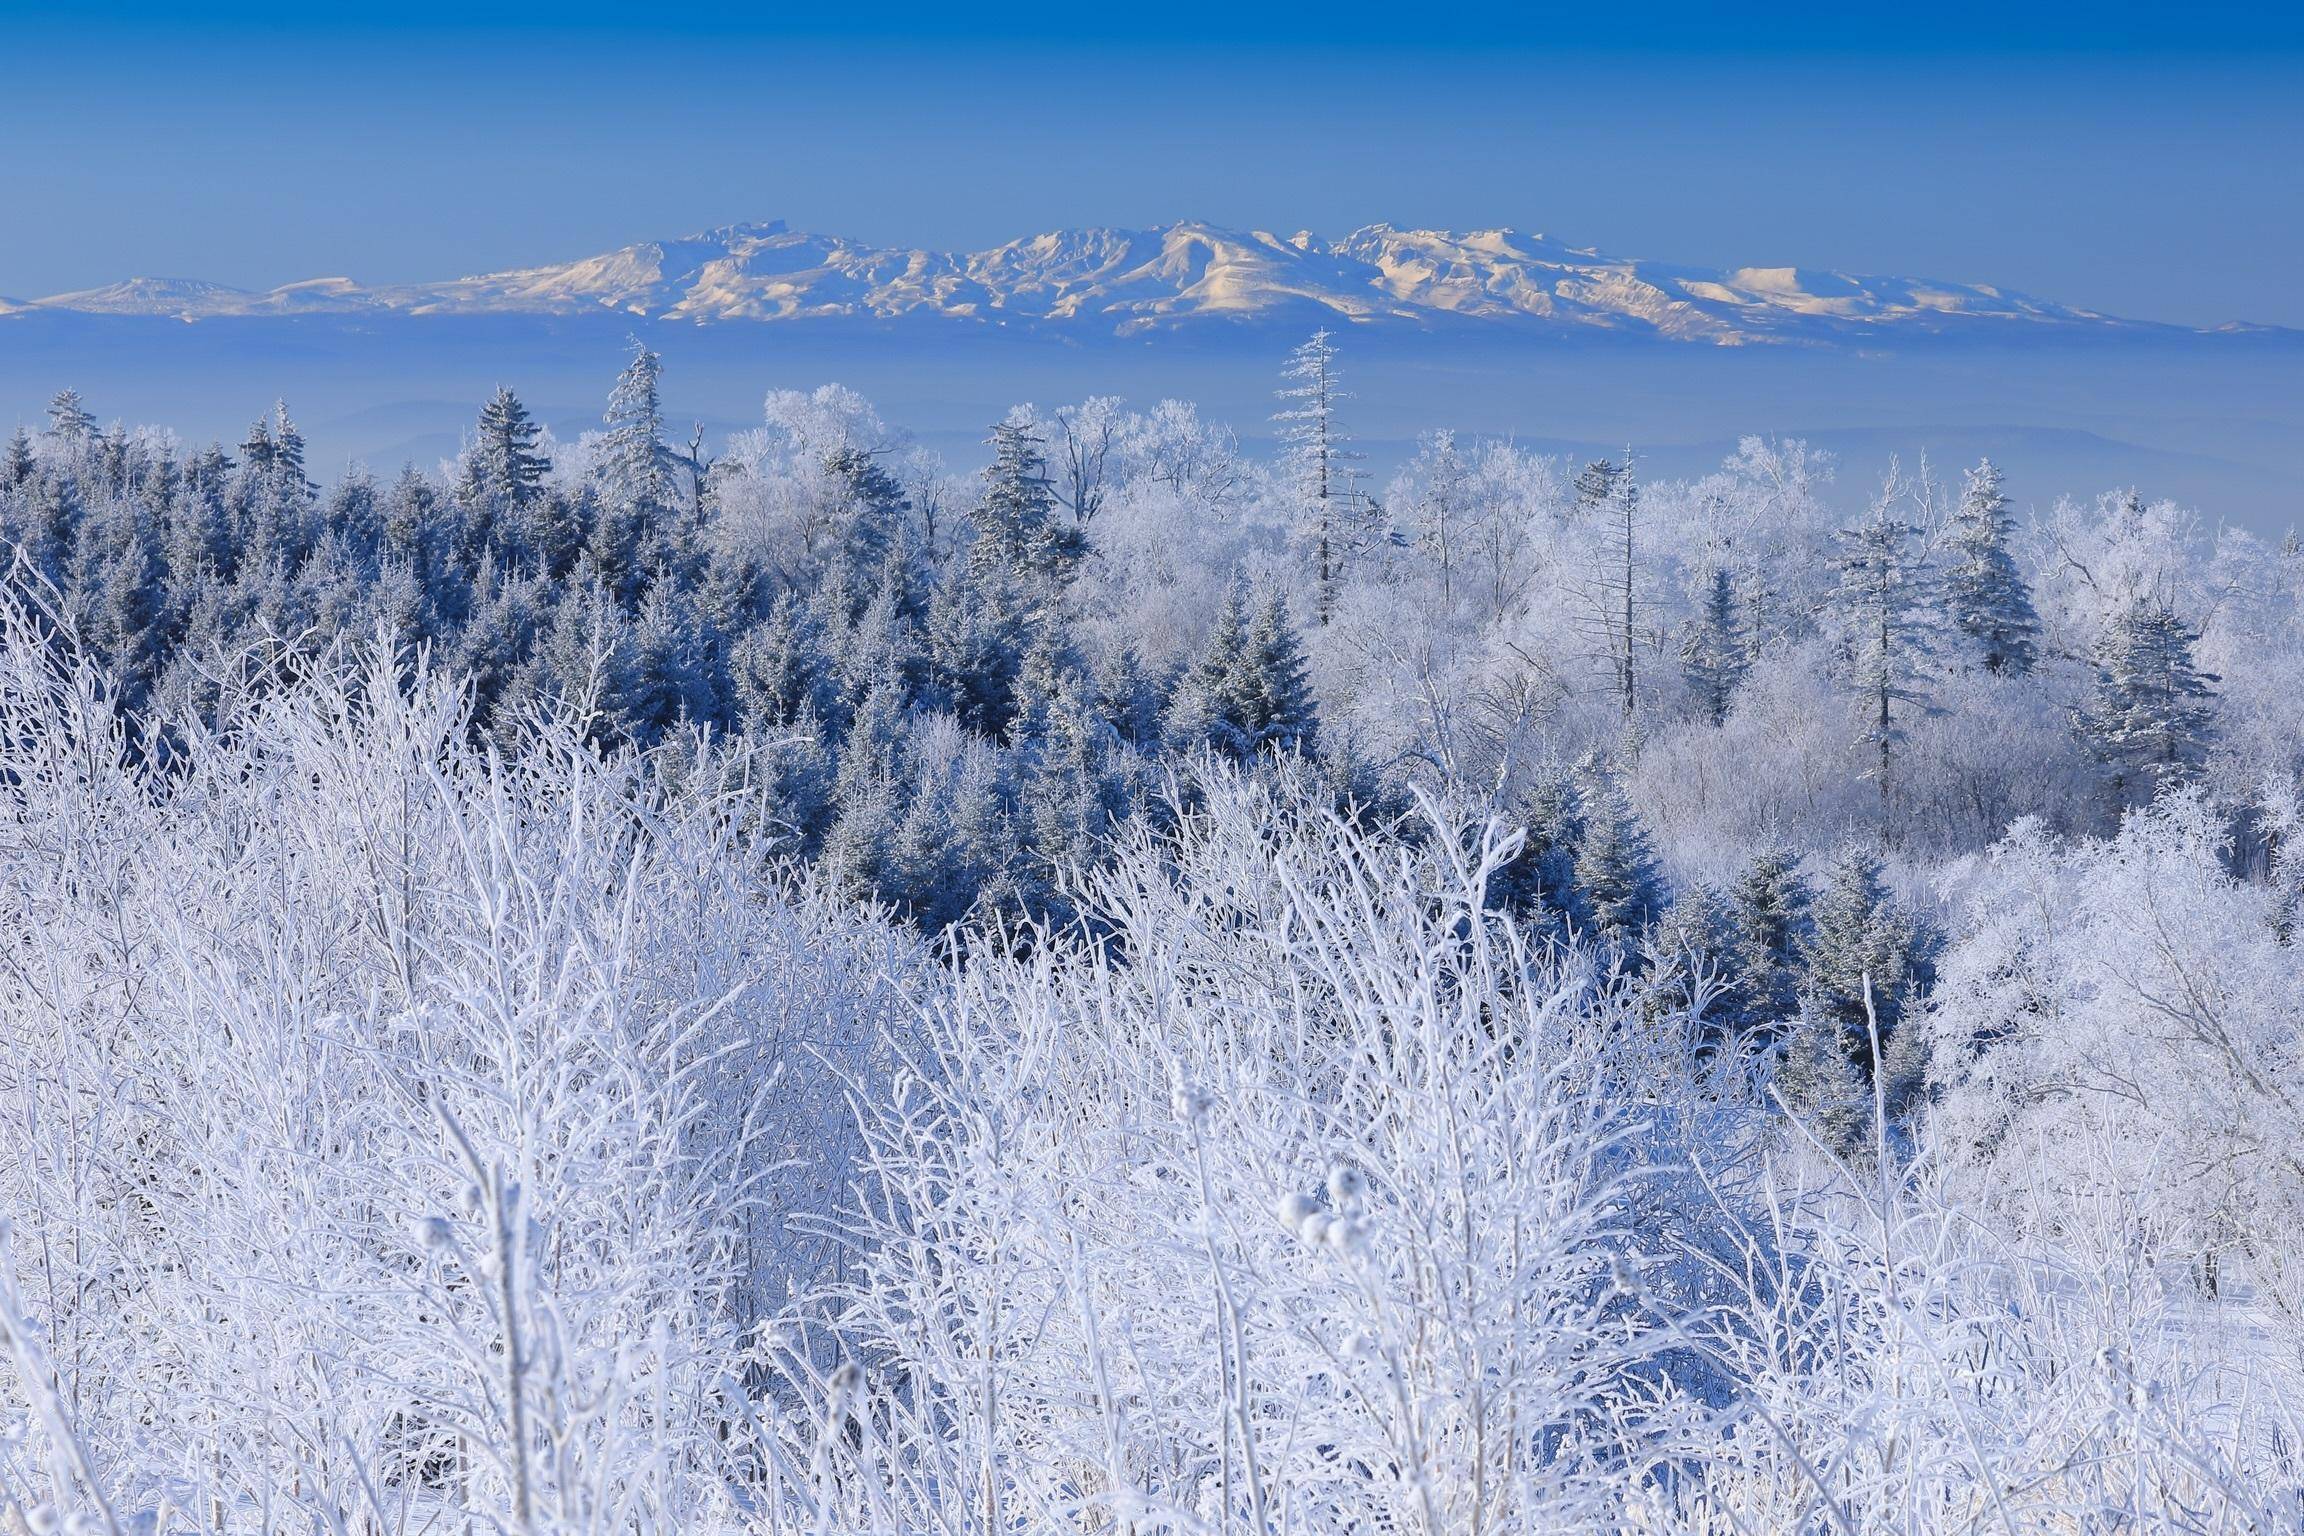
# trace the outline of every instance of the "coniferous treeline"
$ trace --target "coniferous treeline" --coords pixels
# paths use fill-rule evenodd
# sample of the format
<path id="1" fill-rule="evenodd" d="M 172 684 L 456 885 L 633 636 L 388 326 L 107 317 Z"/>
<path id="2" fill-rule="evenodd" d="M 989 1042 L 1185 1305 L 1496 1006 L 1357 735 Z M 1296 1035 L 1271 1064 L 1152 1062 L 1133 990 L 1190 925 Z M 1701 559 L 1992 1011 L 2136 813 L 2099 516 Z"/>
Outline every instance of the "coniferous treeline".
<path id="1" fill-rule="evenodd" d="M 636 347 L 574 481 L 554 478 L 539 426 L 509 389 L 489 399 L 452 474 L 349 475 L 325 491 L 307 473 L 303 438 L 282 404 L 232 451 L 215 444 L 185 458 L 165 436 L 101 429 L 72 390 L 55 397 L 45 433 L 16 432 L 0 465 L 0 533 L 15 561 L 10 583 L 43 605 L 117 677 L 123 710 L 153 728 L 205 704 L 217 661 L 257 634 L 300 654 L 378 631 L 469 680 L 479 729 L 515 732 L 531 705 L 573 700 L 593 719 L 599 742 L 655 750 L 700 730 L 774 741 L 784 830 L 803 855 L 822 858 L 844 891 L 893 903 L 932 930 L 949 925 L 980 901 L 1060 915 L 1054 872 L 1094 860 L 1116 823 L 1133 812 L 1159 754 L 1312 752 L 1318 724 L 1295 625 L 1282 592 L 1235 590 L 1205 646 L 1184 665 L 1153 669 L 1125 651 L 1090 658 L 1073 640 L 1067 594 L 1090 547 L 1084 520 L 1059 505 L 1041 437 L 1025 422 L 1003 422 L 960 528 L 936 529 L 870 449 L 841 443 L 822 453 L 798 558 L 774 565 L 713 530 L 723 480 L 700 446 L 668 442 L 655 353 Z"/>
<path id="2" fill-rule="evenodd" d="M 1130 416 L 1109 398 L 999 422 L 979 476 L 948 480 L 841 390 L 770 397 L 769 426 L 708 455 L 699 432 L 676 442 L 663 408 L 658 357 L 636 342 L 595 434 L 556 445 L 509 389 L 487 400 L 453 464 L 316 483 L 285 405 L 232 445 L 184 451 L 167 434 L 103 426 L 69 389 L 0 452 L 0 524 L 11 584 L 107 666 L 151 751 L 165 751 L 168 722 L 204 715 L 253 635 L 287 658 L 378 633 L 467 681 L 477 733 L 509 742 L 543 704 L 575 704 L 598 743 L 679 758 L 703 731 L 765 745 L 778 836 L 845 895 L 885 902 L 931 933 L 981 911 L 1064 919 L 1064 873 L 1094 866 L 1179 760 L 1309 758 L 1342 803 L 1380 806 L 1409 783 L 1479 797 L 1525 830 L 1525 847 L 1493 883 L 1496 900 L 1634 970 L 1664 964 L 1713 978 L 1699 1002 L 1714 1022 L 1788 1032 L 1819 1095 L 1843 1098 L 1873 1065 L 1862 990 L 1869 976 L 1886 1035 L 1928 986 L 1937 941 L 1920 884 L 1931 860 L 1984 846 L 2024 814 L 2076 832 L 2218 774 L 2245 843 L 2245 774 L 2283 766 L 2252 715 L 2224 762 L 2211 761 L 2230 720 L 2197 649 L 2210 616 L 2276 664 L 2297 654 L 2298 558 L 2219 533 L 2212 555 L 2176 511 L 2124 496 L 2020 526 L 1993 465 L 1976 466 L 1956 499 L 1893 470 L 1865 514 L 1843 526 L 1817 495 L 1820 465 L 1798 445 L 1749 440 L 1718 476 L 1644 486 L 1632 458 L 1573 467 L 1438 432 L 1379 496 L 1354 466 L 1333 342 L 1302 347 L 1283 376 L 1284 459 L 1256 466 L 1180 402 Z"/>

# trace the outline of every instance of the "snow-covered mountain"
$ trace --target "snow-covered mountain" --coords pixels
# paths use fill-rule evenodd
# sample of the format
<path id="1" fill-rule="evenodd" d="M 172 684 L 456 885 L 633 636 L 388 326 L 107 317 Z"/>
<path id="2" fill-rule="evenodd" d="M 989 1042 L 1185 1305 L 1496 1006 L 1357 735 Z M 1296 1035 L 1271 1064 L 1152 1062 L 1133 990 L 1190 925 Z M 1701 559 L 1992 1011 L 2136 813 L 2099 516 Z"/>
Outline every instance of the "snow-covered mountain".
<path id="1" fill-rule="evenodd" d="M 572 262 L 427 283 L 368 287 L 346 278 L 322 278 L 255 293 L 196 280 L 143 278 L 27 302 L 0 301 L 0 314 L 51 311 L 205 319 L 314 314 L 581 314 L 608 311 L 691 324 L 938 316 L 969 323 L 1079 328 L 1127 336 L 1217 321 L 1614 331 L 1718 345 L 1829 341 L 1950 332 L 1970 336 L 2019 329 L 2168 331 L 1987 286 L 1775 266 L 1717 271 L 1620 258 L 1511 229 L 1460 234 L 1372 225 L 1336 240 L 1182 223 L 1154 230 L 1087 229 L 1050 232 L 970 254 L 877 247 L 770 223 L 732 225 L 680 239 L 642 243 Z"/>

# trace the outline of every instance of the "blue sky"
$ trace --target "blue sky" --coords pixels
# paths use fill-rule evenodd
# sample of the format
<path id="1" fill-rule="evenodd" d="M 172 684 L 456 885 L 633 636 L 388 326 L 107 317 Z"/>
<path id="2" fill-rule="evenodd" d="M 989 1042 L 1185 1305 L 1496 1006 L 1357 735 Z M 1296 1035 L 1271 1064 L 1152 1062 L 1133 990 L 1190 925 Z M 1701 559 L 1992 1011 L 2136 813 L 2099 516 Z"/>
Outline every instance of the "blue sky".
<path id="1" fill-rule="evenodd" d="M 0 2 L 0 294 L 31 296 L 142 274 L 207 277 L 251 287 L 328 273 L 389 282 L 551 260 L 739 219 L 775 218 L 877 241 L 970 248 L 1056 225 L 1207 220 L 1336 233 L 1365 222 L 1533 228 L 1619 253 L 1714 265 L 1797 264 L 1983 280 L 2136 317 L 2206 324 L 2236 319 L 2304 326 L 2304 10 L 2252 16 L 2243 6 L 1716 5 L 1231 8 L 1178 17 L 1169 6 L 774 7 L 688 4 L 634 27 L 631 6 L 554 5 L 547 30 L 491 8 L 415 3 L 395 6 L 15 8 Z"/>

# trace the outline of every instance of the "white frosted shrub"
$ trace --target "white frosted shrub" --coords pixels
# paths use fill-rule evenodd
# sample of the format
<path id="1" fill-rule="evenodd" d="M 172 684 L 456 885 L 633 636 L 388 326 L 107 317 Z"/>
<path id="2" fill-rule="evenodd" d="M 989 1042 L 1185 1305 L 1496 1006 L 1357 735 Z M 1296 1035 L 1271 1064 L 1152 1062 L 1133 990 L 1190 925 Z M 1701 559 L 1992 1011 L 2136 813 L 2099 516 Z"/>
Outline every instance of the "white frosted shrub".
<path id="1" fill-rule="evenodd" d="M 1641 1299 L 1644 1270 L 1667 1256 L 1639 1251 L 1644 1135 L 1628 1085 L 1642 1027 L 1632 1009 L 1602 1000 L 1587 975 L 1544 959 L 1480 904 L 1487 876 L 1510 846 L 1492 837 L 1459 859 L 1446 841 L 1364 833 L 1309 807 L 1301 793 L 1221 780 L 1168 842 L 1143 834 L 1086 893 L 1100 942 L 1053 937 L 1028 958 L 974 955 L 890 1102 L 865 1107 L 871 1149 L 858 1272 L 843 1292 L 840 1327 L 871 1388 L 842 1456 L 889 1459 L 891 1446 L 932 1447 L 881 1507 L 860 1468 L 825 1482 L 845 1521 L 877 1528 L 985 1527 L 1501 1530 L 1605 1520 L 1701 1417 L 1658 1367 L 1672 1333 Z"/>
<path id="2" fill-rule="evenodd" d="M 0 613 L 0 1531 L 624 1533 L 1452 1532 L 1867 1533 L 2289 1530 L 2304 1518 L 2304 1348 L 2293 1263 L 2298 1005 L 2290 887 L 2230 875 L 2203 802 L 2172 801 L 2103 842 L 2062 843 L 2029 826 L 1944 882 L 1954 932 L 1931 1007 L 1901 1026 L 1933 1046 L 1929 1093 L 1854 1152 L 1829 1151 L 1768 1099 L 1768 1042 L 1713 1037 L 1692 1021 L 1718 976 L 1627 972 L 1521 932 L 1485 899 L 1515 840 L 1433 801 L 1399 825 L 1338 817 L 1310 771 L 1200 772 L 1072 885 L 1070 929 L 970 928 L 939 958 L 777 862 L 774 814 L 749 751 L 691 739 L 648 759 L 596 754 L 578 717 L 537 715 L 494 753 L 473 748 L 460 689 L 406 655 L 251 651 L 215 679 L 212 723 L 173 721 L 162 753 L 122 735 L 101 680 L 22 613 Z M 1703 780 L 1757 813 L 1803 790 L 1731 783 L 1723 756 Z M 1659 748 L 1644 783 L 1696 782 Z"/>
<path id="3" fill-rule="evenodd" d="M 864 1071 L 860 1053 L 901 1014 L 912 949 L 779 871 L 745 834 L 760 812 L 742 759 L 703 752 L 671 787 L 583 747 L 579 721 L 540 718 L 514 759 L 470 750 L 460 691 L 421 666 L 379 651 L 304 663 L 278 692 L 232 702 L 213 731 L 182 721 L 165 771 L 136 761 L 93 678 L 11 613 L 0 650 L 0 1096 L 0 1215 L 13 1276 L 0 1326 L 27 1345 L 0 1365 L 0 1392 L 32 1411 L 0 1455 L 0 1509 L 169 1530 L 383 1529 L 453 1518 L 518 1531 L 672 1530 L 736 1517 L 724 1439 L 748 1417 L 759 1322 L 818 1261 L 785 1220 L 842 1187 L 850 1132 L 824 1076 Z"/>

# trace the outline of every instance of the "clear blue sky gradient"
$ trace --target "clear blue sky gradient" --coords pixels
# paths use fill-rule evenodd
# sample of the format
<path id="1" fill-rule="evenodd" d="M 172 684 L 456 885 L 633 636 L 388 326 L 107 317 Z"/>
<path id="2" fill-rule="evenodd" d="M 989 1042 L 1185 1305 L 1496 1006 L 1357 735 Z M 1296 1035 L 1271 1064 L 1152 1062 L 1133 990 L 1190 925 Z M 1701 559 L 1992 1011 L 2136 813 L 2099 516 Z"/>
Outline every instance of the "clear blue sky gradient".
<path id="1" fill-rule="evenodd" d="M 253 287 L 326 274 L 384 283 L 556 260 L 735 220 L 775 218 L 877 242 L 971 249 L 1047 227 L 1205 220 L 1336 233 L 1367 222 L 1536 229 L 1616 253 L 1718 266 L 1793 264 L 1987 281 L 2125 315 L 2189 323 L 2304 321 L 2304 7 L 1874 5 L 1299 6 L 1174 14 L 1170 6 L 683 6 L 636 25 L 632 6 L 553 5 L 546 25 L 483 5 L 115 6 L 75 15 L 0 2 L 0 294 L 23 298 L 142 274 L 203 277 Z"/>

